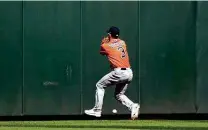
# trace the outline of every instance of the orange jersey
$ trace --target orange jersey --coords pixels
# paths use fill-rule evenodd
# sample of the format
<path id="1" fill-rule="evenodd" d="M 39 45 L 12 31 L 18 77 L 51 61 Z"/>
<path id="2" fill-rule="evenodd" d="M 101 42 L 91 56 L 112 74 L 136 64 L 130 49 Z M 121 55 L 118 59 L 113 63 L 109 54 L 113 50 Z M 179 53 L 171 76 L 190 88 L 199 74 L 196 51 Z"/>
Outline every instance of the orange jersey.
<path id="1" fill-rule="evenodd" d="M 119 39 L 114 39 L 112 40 L 108 43 L 103 43 L 101 46 L 100 50 L 100 54 L 106 55 L 107 56 L 109 61 L 112 68 L 130 68 L 129 58 L 126 45 L 124 41 Z"/>

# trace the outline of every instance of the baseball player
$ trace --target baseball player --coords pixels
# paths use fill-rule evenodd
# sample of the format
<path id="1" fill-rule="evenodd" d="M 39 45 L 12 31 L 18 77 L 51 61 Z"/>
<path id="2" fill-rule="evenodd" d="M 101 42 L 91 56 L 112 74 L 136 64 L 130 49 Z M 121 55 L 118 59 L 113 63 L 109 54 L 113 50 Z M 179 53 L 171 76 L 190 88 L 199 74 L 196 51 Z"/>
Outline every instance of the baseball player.
<path id="1" fill-rule="evenodd" d="M 131 111 L 131 118 L 134 119 L 138 118 L 139 110 L 140 107 L 138 103 L 135 103 L 130 100 L 125 94 L 125 92 L 129 84 L 132 80 L 133 76 L 133 73 L 130 67 L 129 58 L 126 45 L 124 41 L 119 38 L 119 28 L 113 26 L 106 32 L 108 33 L 108 37 L 104 38 L 101 43 L 100 54 L 105 55 L 106 55 L 110 63 L 110 68 L 111 66 L 112 71 L 103 77 L 97 82 L 96 86 L 95 101 L 95 107 L 89 110 L 85 110 L 85 114 L 97 117 L 101 117 L 103 101 L 104 96 L 105 92 L 105 89 L 110 86 L 116 85 L 114 94 L 115 96 L 116 101 L 117 100 L 125 106 Z"/>

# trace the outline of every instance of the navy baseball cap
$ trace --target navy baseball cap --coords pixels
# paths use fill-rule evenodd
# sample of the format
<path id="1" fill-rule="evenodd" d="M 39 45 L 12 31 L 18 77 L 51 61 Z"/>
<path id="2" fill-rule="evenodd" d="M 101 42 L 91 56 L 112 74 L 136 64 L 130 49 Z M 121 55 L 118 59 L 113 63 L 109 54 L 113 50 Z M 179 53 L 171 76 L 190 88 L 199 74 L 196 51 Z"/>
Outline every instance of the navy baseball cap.
<path id="1" fill-rule="evenodd" d="M 113 36 L 118 37 L 120 32 L 119 28 L 114 26 L 113 26 L 108 29 L 110 30 L 107 30 L 107 33 L 111 34 Z"/>

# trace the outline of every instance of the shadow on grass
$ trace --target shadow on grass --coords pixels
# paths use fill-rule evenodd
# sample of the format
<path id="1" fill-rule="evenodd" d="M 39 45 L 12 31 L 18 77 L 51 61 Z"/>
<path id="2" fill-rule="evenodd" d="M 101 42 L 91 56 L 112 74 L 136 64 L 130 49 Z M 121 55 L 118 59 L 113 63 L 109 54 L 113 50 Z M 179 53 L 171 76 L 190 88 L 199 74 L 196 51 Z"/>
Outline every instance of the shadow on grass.
<path id="1" fill-rule="evenodd" d="M 90 128 L 95 129 L 102 128 L 123 129 L 172 129 L 193 130 L 203 130 L 208 129 L 207 127 L 199 127 L 201 128 L 197 127 L 176 127 L 160 126 L 124 126 L 108 125 L 104 126 L 98 125 L 81 125 L 83 126 L 77 125 L 34 125 L 26 124 L 28 125 L 20 124 L 1 124 L 0 127 L 34 127 L 39 128 L 37 127 L 42 128 Z"/>

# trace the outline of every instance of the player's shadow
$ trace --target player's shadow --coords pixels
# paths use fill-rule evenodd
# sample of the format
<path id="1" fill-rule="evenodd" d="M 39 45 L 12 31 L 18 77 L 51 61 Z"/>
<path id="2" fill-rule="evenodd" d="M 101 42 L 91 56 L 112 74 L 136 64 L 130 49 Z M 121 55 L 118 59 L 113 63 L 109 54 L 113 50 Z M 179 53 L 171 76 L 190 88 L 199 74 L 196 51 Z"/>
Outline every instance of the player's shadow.
<path id="1" fill-rule="evenodd" d="M 167 129 L 165 130 L 169 129 L 173 130 L 171 129 L 187 130 L 207 130 L 208 128 L 206 127 L 197 128 L 191 127 L 169 127 L 163 126 L 165 127 L 161 126 L 144 126 L 146 125 L 142 126 L 124 126 L 108 125 L 104 125 L 106 126 L 100 125 L 81 125 L 83 126 L 77 125 L 43 125 L 37 124 L 39 125 L 31 124 L 0 124 L 0 127 L 28 127 L 45 128 L 76 128 L 74 129 L 78 128 L 82 128 L 84 130 L 86 128 L 92 128 L 96 129 L 100 128 L 117 129 L 164 129 L 162 130 Z"/>

